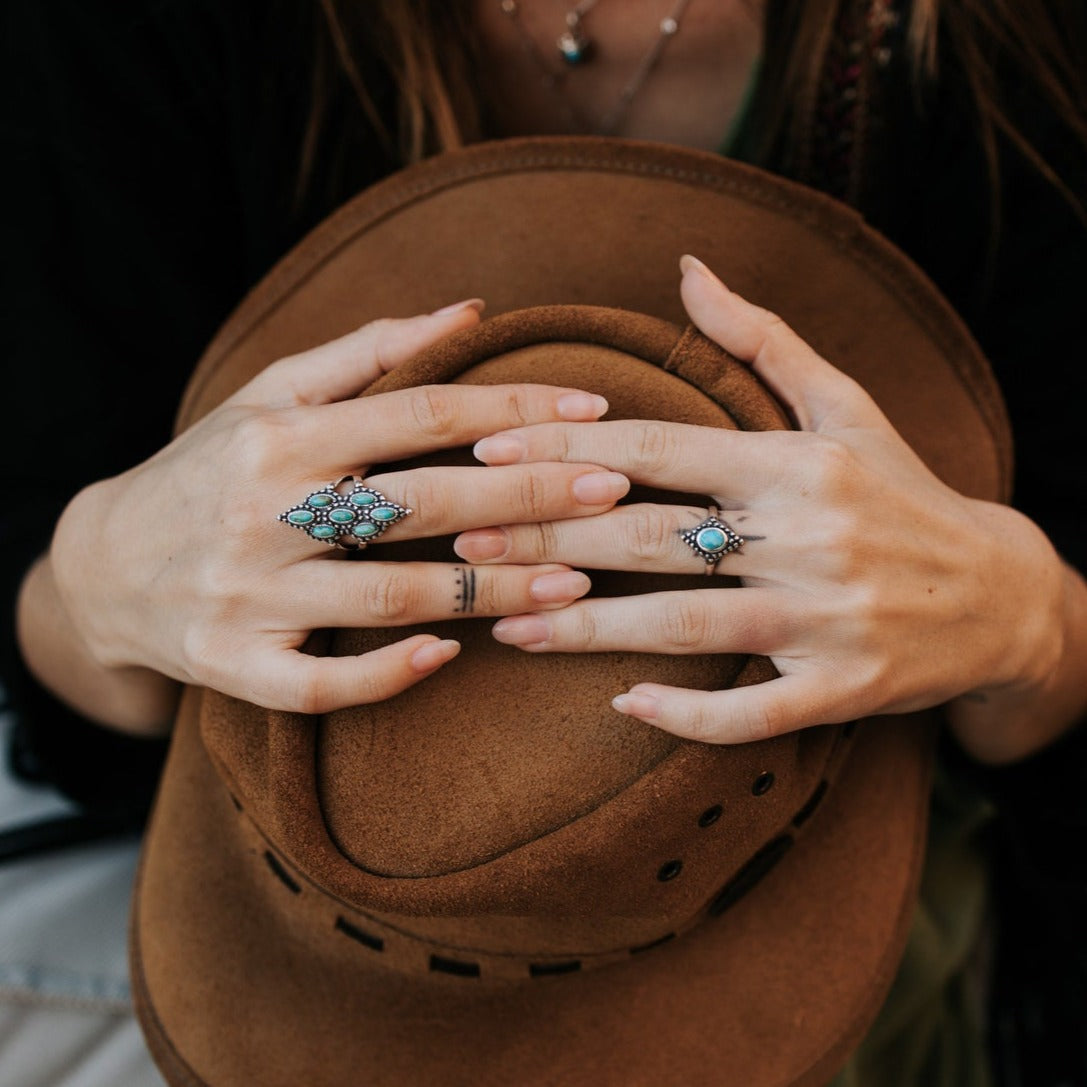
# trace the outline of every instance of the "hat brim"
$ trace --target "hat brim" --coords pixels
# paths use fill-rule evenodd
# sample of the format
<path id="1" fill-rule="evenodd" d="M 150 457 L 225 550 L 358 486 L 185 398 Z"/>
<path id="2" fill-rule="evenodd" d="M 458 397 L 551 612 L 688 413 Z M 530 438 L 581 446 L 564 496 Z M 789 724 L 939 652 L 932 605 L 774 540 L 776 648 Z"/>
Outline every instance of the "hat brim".
<path id="1" fill-rule="evenodd" d="M 721 918 L 618 965 L 528 985 L 474 978 L 406 976 L 381 966 L 371 949 L 346 939 L 326 921 L 306 925 L 304 898 L 277 877 L 254 881 L 239 874 L 239 862 L 258 865 L 269 845 L 239 813 L 199 739 L 199 691 L 190 691 L 183 707 L 137 882 L 154 893 L 136 896 L 132 926 L 132 967 L 135 1004 L 154 1058 L 171 1084 L 215 1087 L 259 1081 L 263 1087 L 364 1083 L 373 1087 L 583 1085 L 719 1087 L 723 1084 L 807 1087 L 825 1083 L 842 1064 L 875 1014 L 893 978 L 909 925 L 924 847 L 928 786 L 928 730 L 916 717 L 869 720 L 853 739 L 856 746 L 824 807 L 784 861 Z M 303 912 L 294 925 L 280 927 L 284 897 Z M 285 875 L 305 888 L 305 875 L 288 866 Z"/>
<path id="2" fill-rule="evenodd" d="M 721 918 L 622 963 L 525 987 L 488 979 L 406 976 L 387 969 L 321 922 L 284 928 L 276 897 L 307 880 L 234 804 L 199 739 L 200 692 L 187 693 L 141 866 L 132 933 L 135 1004 L 157 1061 L 172 1084 L 252 1083 L 289 1084 L 554 1084 L 814 1085 L 829 1080 L 872 1020 L 890 983 L 906 939 L 923 852 L 931 729 L 916 717 L 875 720 L 862 725 L 840 779 L 785 860 Z M 460 296 L 484 294 L 493 313 L 537 304 L 592 302 L 680 320 L 675 261 L 684 250 L 706 258 L 736 289 L 782 314 L 803 336 L 864 384 L 939 476 L 965 493 L 988 498 L 1007 494 L 1009 472 L 1005 422 L 996 386 L 970 336 L 923 276 L 848 210 L 788 183 L 708 155 L 616 141 L 534 140 L 477 148 L 414 168 L 362 195 L 315 232 L 258 287 L 213 342 L 193 378 L 180 417 L 189 424 L 274 359 L 314 345 L 372 318 L 426 311 Z M 279 859 L 280 877 L 254 882 L 238 870 L 268 849 Z"/>
<path id="3" fill-rule="evenodd" d="M 186 389 L 178 424 L 186 427 L 276 359 L 317 345 L 375 319 L 424 313 L 463 297 L 484 296 L 489 316 L 532 306 L 582 304 L 626 309 L 683 325 L 687 322 L 677 287 L 679 256 L 689 251 L 707 262 L 733 290 L 782 316 L 809 344 L 867 389 L 900 433 L 944 481 L 967 495 L 1008 500 L 1011 484 L 1011 436 L 1001 393 L 987 362 L 966 327 L 922 271 L 851 209 L 829 197 L 749 166 L 709 154 L 665 145 L 613 139 L 560 137 L 509 140 L 475 146 L 417 164 L 364 191 L 315 229 L 254 288 L 210 344 Z"/>

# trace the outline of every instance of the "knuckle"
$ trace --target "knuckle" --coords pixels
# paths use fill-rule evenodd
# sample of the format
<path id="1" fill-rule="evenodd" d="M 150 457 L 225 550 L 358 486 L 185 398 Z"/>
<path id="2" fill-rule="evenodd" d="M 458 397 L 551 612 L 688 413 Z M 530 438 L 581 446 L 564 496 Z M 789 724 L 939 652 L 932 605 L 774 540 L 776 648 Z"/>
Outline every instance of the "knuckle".
<path id="1" fill-rule="evenodd" d="M 870 563 L 869 557 L 858 515 L 849 509 L 838 508 L 833 510 L 827 509 L 809 522 L 806 531 L 808 552 L 822 574 L 833 583 L 840 585 L 853 583 L 863 576 Z"/>
<path id="2" fill-rule="evenodd" d="M 284 451 L 293 448 L 292 432 L 295 422 L 295 413 L 289 409 L 259 411 L 249 414 L 236 421 L 231 435 L 229 455 L 244 476 L 261 478 L 270 474 L 283 463 Z"/>
<path id="3" fill-rule="evenodd" d="M 660 617 L 661 637 L 666 647 L 676 650 L 708 649 L 713 629 L 713 623 L 708 611 L 698 598 L 681 593 L 663 603 Z"/>
<path id="4" fill-rule="evenodd" d="M 673 452 L 667 429 L 662 423 L 649 421 L 642 423 L 637 430 L 635 455 L 641 467 L 651 474 L 661 472 L 669 466 L 673 456 Z"/>
<path id="5" fill-rule="evenodd" d="M 755 742 L 772 739 L 790 730 L 791 726 L 782 709 L 774 703 L 768 703 L 757 707 L 752 710 L 747 720 L 745 730 L 745 739 Z"/>
<path id="6" fill-rule="evenodd" d="M 384 371 L 390 368 L 390 351 L 395 341 L 399 326 L 398 322 L 390 318 L 379 318 L 369 323 L 360 330 L 370 341 L 373 358 L 379 368 Z"/>
<path id="7" fill-rule="evenodd" d="M 413 614 L 415 592 L 411 577 L 390 567 L 377 575 L 366 579 L 362 588 L 362 609 L 367 618 L 382 625 L 395 625 L 409 621 Z"/>
<path id="8" fill-rule="evenodd" d="M 425 514 L 428 525 L 444 525 L 449 508 L 455 506 L 455 502 L 451 502 L 449 488 L 439 487 L 428 472 L 409 472 L 394 484 L 395 490 L 384 492 L 396 494 L 395 501 L 404 507 Z M 379 484 L 383 487 L 388 484 Z"/>
<path id="9" fill-rule="evenodd" d="M 720 722 L 709 706 L 700 702 L 696 702 L 688 708 L 684 718 L 684 735 L 693 740 L 705 743 L 717 742 Z"/>
<path id="10" fill-rule="evenodd" d="M 394 686 L 391 681 L 391 676 L 370 668 L 357 677 L 352 694 L 352 701 L 359 705 L 374 703 L 391 696 L 394 691 Z"/>
<path id="11" fill-rule="evenodd" d="M 628 548 L 635 559 L 657 562 L 670 550 L 675 542 L 675 530 L 658 508 L 650 505 L 630 507 L 630 520 L 627 543 Z"/>
<path id="12" fill-rule="evenodd" d="M 423 436 L 440 440 L 450 438 L 455 434 L 458 422 L 459 414 L 448 390 L 440 386 L 431 385 L 415 388 L 410 392 L 409 408 L 416 425 Z"/>
<path id="13" fill-rule="evenodd" d="M 330 707 L 329 693 L 320 669 L 316 662 L 300 664 L 291 684 L 284 694 L 285 710 L 306 715 L 316 715 L 327 711 Z"/>
<path id="14" fill-rule="evenodd" d="M 587 650 L 592 650 L 600 645 L 600 630 L 597 618 L 590 606 L 578 609 L 576 618 L 577 638 L 580 644 Z"/>
<path id="15" fill-rule="evenodd" d="M 220 550 L 205 560 L 194 574 L 193 595 L 218 622 L 228 622 L 237 618 L 250 601 L 260 596 L 260 577 L 253 561 L 252 533 L 247 532 L 244 522 L 233 526 L 226 524 L 219 526 L 220 535 L 217 542 Z"/>
<path id="16" fill-rule="evenodd" d="M 558 531 L 554 523 L 543 521 L 534 525 L 535 535 L 535 556 L 542 561 L 549 561 L 551 557 L 559 553 L 560 543 Z"/>
<path id="17" fill-rule="evenodd" d="M 515 498 L 519 510 L 522 514 L 526 514 L 530 520 L 536 521 L 542 519 L 546 515 L 548 506 L 548 487 L 536 472 L 530 470 L 521 474 L 517 482 Z"/>
<path id="18" fill-rule="evenodd" d="M 506 414 L 514 426 L 523 426 L 531 422 L 532 416 L 529 405 L 527 391 L 520 388 L 514 388 L 509 391 L 506 398 Z"/>
<path id="19" fill-rule="evenodd" d="M 220 649 L 220 638 L 215 628 L 205 623 L 193 623 L 180 634 L 179 645 L 183 666 L 195 682 L 211 684 L 218 664 L 223 658 Z"/>
<path id="20" fill-rule="evenodd" d="M 768 335 L 773 336 L 778 336 L 782 334 L 791 332 L 790 328 L 782 317 L 777 313 L 764 308 L 762 310 L 762 317 L 765 329 Z"/>
<path id="21" fill-rule="evenodd" d="M 901 660 L 892 660 L 889 655 L 878 652 L 869 652 L 856 655 L 851 662 L 849 681 L 840 696 L 840 701 L 849 712 L 837 714 L 841 720 L 879 712 L 894 703 L 904 689 Z"/>
<path id="22" fill-rule="evenodd" d="M 860 644 L 876 644 L 882 629 L 894 608 L 876 585 L 860 580 L 851 580 L 841 606 L 844 614 L 848 616 L 853 630 L 853 638 Z"/>
<path id="23" fill-rule="evenodd" d="M 856 456 L 851 448 L 841 441 L 821 435 L 811 435 L 803 462 L 806 466 L 806 476 L 809 483 L 823 499 L 834 499 L 848 495 L 857 476 Z"/>
<path id="24" fill-rule="evenodd" d="M 473 590 L 475 599 L 472 610 L 477 614 L 488 615 L 500 614 L 504 611 L 502 598 L 497 579 L 494 574 L 477 568 L 475 584 Z"/>
<path id="25" fill-rule="evenodd" d="M 554 441 L 555 449 L 555 454 L 553 459 L 566 462 L 574 461 L 579 459 L 575 450 L 572 432 L 559 426 L 545 431 L 549 439 Z"/>

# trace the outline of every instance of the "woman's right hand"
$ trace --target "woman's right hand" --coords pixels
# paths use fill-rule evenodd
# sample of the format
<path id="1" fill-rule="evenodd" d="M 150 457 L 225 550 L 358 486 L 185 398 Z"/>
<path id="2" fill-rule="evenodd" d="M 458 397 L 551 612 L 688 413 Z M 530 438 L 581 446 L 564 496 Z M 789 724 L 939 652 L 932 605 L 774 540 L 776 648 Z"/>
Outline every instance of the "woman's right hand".
<path id="1" fill-rule="evenodd" d="M 388 698 L 428 675 L 457 654 L 459 644 L 422 633 L 357 657 L 316 657 L 300 650 L 316 628 L 401 626 L 464 615 L 456 589 L 464 564 L 381 562 L 380 541 L 441 535 L 509 521 L 548 521 L 603 512 L 628 490 L 626 478 L 591 465 L 532 465 L 503 468 L 435 467 L 367 476 L 372 465 L 465 445 L 496 431 L 536 422 L 595 420 L 607 409 L 602 397 L 548 386 L 428 386 L 357 398 L 376 378 L 441 338 L 477 322 L 479 304 L 465 303 L 431 315 L 372 323 L 348 336 L 273 364 L 150 460 L 117 477 L 90 486 L 74 498 L 58 524 L 49 560 L 60 611 L 56 619 L 91 668 L 116 677 L 151 672 L 211 688 L 272 708 L 312 713 Z M 353 474 L 415 513 L 388 529 L 362 562 L 344 562 L 339 553 L 276 518 L 327 483 Z M 474 615 L 497 616 L 566 605 L 588 590 L 588 579 L 565 565 L 479 567 L 475 572 Z M 41 679 L 82 709 L 85 696 L 64 690 L 64 669 L 51 660 L 47 631 L 22 623 L 26 658 Z"/>

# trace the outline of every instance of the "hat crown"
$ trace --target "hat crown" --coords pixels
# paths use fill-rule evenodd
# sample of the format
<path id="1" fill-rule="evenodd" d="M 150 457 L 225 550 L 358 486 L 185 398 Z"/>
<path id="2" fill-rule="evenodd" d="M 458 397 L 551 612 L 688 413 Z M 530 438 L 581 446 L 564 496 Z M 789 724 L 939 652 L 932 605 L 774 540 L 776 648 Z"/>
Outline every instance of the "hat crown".
<path id="1" fill-rule="evenodd" d="M 456 918 L 457 949 L 478 955 L 523 956 L 536 964 L 558 954 L 585 964 L 669 937 L 695 923 L 742 869 L 772 842 L 789 843 L 828 785 L 838 729 L 812 730 L 735 748 L 687 742 L 611 710 L 610 697 L 641 679 L 710 690 L 765 680 L 776 674 L 766 659 L 731 655 L 576 654 L 530 655 L 492 641 L 488 625 L 463 620 L 425 628 L 463 639 L 459 660 L 388 702 L 345 709 L 317 718 L 239 709 L 221 696 L 206 695 L 204 739 L 240 803 L 263 837 L 322 893 L 406 934 L 441 947 L 448 917 Z M 642 315 L 594 307 L 544 307 L 507 314 L 431 349 L 374 391 L 439 380 L 486 384 L 547 380 L 560 385 L 587 385 L 610 399 L 609 418 L 648 416 L 733 429 L 781 428 L 787 422 L 779 406 L 748 370 L 700 334 Z M 594 571 L 594 594 L 605 595 L 705 586 L 705 576 L 640 576 Z M 336 655 L 363 653 L 411 632 L 398 628 L 331 632 L 321 651 Z M 449 561 L 448 539 L 383 545 L 382 557 Z M 708 499 L 691 495 L 693 524 Z"/>

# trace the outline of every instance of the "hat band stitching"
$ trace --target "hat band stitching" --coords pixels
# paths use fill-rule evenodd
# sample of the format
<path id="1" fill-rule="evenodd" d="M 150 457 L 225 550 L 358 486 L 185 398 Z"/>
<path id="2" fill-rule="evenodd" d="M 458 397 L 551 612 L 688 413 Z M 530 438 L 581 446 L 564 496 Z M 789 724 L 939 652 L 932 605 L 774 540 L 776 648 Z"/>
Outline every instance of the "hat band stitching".
<path id="1" fill-rule="evenodd" d="M 486 955 L 482 960 L 451 957 L 431 952 L 427 960 L 427 969 L 431 972 L 466 978 L 507 975 L 502 969 L 495 974 L 483 968 L 489 960 L 507 967 L 516 963 L 525 967 L 530 980 L 581 972 L 586 963 L 591 968 L 600 967 L 660 947 L 708 919 L 716 919 L 742 899 L 773 869 L 795 843 L 795 835 L 786 832 L 776 836 L 752 855 L 728 881 L 681 927 L 645 943 L 614 951 L 594 952 L 574 959 L 568 955 L 551 959 L 514 955 Z M 383 954 L 387 949 L 387 938 L 361 928 L 338 913 L 332 926 L 334 930 L 372 951 Z M 294 895 L 303 894 L 303 887 L 288 870 L 287 863 L 266 848 L 263 855 L 269 869 Z M 805 824 L 818 807 L 829 788 L 829 781 L 824 777 L 792 818 L 791 825 L 795 828 Z M 362 911 L 357 911 L 371 923 L 415 945 L 433 943 L 405 930 L 400 929 Z M 247 817 L 246 822 L 254 833 L 261 832 Z M 325 893 L 311 884 L 319 896 Z M 299 879 L 309 882 L 300 872 Z"/>

